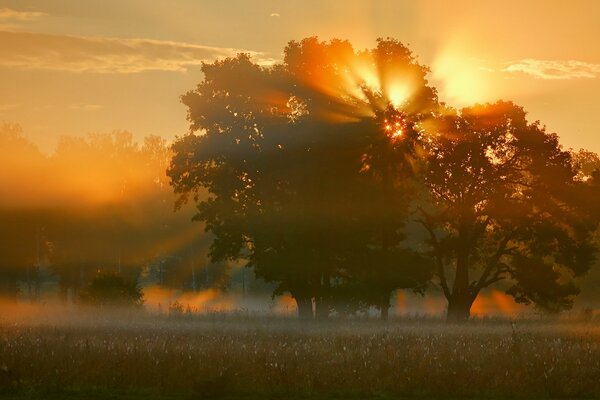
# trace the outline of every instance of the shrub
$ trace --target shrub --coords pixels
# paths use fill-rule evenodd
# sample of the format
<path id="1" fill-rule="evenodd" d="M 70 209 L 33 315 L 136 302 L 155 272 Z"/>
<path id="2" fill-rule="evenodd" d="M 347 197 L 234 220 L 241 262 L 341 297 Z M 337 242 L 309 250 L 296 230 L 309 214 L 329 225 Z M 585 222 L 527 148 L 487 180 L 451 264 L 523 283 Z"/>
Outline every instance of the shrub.
<path id="1" fill-rule="evenodd" d="M 100 306 L 117 306 L 138 307 L 143 304 L 143 294 L 136 280 L 126 278 L 118 274 L 110 272 L 102 272 L 97 275 L 88 286 L 84 292 L 80 295 L 80 299 L 83 303 Z"/>

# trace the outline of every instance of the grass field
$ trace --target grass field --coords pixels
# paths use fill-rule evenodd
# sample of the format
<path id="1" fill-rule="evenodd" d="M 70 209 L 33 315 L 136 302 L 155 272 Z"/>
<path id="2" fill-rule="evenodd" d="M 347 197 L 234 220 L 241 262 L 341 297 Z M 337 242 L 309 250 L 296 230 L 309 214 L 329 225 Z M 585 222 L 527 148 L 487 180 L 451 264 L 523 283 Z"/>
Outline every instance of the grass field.
<path id="1" fill-rule="evenodd" d="M 46 320 L 27 322 L 4 321 L 0 326 L 0 395 L 5 398 L 92 399 L 119 398 L 145 399 L 196 398 L 266 399 L 323 398 L 331 399 L 394 398 L 600 398 L 600 324 L 571 321 L 474 321 L 464 326 L 453 326 L 434 319 L 398 319 L 384 323 L 369 320 L 333 321 L 317 324 L 302 324 L 292 319 L 248 318 L 215 315 L 188 319 L 151 316 L 107 316 L 80 317 L 50 322 Z"/>

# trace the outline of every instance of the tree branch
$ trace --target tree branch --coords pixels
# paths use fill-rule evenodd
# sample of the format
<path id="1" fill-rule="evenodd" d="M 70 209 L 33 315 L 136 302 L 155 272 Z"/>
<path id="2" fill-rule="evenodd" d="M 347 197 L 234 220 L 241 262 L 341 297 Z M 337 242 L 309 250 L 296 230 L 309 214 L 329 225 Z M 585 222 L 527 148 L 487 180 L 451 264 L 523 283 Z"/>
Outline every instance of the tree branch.
<path id="1" fill-rule="evenodd" d="M 444 265 L 443 257 L 443 253 L 438 239 L 433 229 L 432 217 L 420 207 L 417 208 L 423 215 L 425 219 L 418 219 L 417 222 L 421 223 L 429 233 L 430 237 L 435 253 L 436 264 L 438 271 L 438 276 L 440 281 L 440 285 L 446 298 L 450 300 L 451 293 L 447 282 Z"/>
<path id="2" fill-rule="evenodd" d="M 488 279 L 490 275 L 497 266 L 500 259 L 504 254 L 515 249 L 515 247 L 506 247 L 516 232 L 515 228 L 503 238 L 493 256 L 488 261 L 483 273 L 473 287 L 476 292 L 489 285 L 503 279 L 502 274 L 507 271 L 503 269 L 497 269 L 493 277 Z"/>
<path id="3" fill-rule="evenodd" d="M 473 228 L 473 233 L 470 238 L 469 237 L 471 243 L 475 243 L 478 237 L 483 234 L 483 233 L 487 227 L 491 219 L 489 215 L 474 229 Z"/>

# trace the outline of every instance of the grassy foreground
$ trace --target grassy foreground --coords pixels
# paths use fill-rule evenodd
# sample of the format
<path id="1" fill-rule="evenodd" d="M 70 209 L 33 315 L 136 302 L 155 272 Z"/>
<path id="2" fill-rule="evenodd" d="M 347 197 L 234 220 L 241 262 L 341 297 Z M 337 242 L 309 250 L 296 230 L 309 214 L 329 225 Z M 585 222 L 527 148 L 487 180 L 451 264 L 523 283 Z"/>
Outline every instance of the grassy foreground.
<path id="1" fill-rule="evenodd" d="M 291 319 L 257 319 L 201 318 L 190 320 L 151 317 L 138 318 L 106 317 L 57 323 L 1 323 L 0 328 L 0 394 L 3 398 L 90 399 L 121 398 L 144 399 L 199 398 L 264 399 L 324 398 L 328 399 L 397 398 L 600 398 L 600 325 L 591 323 L 543 322 L 476 321 L 464 326 L 453 326 L 430 320 L 394 320 L 386 324 L 373 321 L 333 321 L 321 324 L 301 324 Z"/>

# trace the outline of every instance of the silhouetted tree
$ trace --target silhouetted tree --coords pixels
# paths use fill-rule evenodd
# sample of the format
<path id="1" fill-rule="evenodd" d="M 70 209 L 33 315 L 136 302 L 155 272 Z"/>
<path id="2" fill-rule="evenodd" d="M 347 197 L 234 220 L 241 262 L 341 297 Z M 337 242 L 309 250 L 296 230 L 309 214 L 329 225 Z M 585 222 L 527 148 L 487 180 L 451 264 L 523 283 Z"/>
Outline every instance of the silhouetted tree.
<path id="1" fill-rule="evenodd" d="M 431 197 L 432 207 L 422 207 L 420 221 L 429 233 L 429 242 L 436 260 L 439 282 L 448 301 L 448 319 L 460 321 L 469 318 L 471 305 L 483 288 L 505 281 L 507 292 L 521 303 L 533 303 L 546 310 L 559 310 L 569 307 L 578 290 L 572 279 L 587 271 L 593 259 L 591 234 L 597 225 L 597 218 L 592 215 L 593 207 L 584 207 L 584 201 L 590 201 L 589 185 L 577 179 L 578 171 L 573 168 L 570 154 L 560 148 L 557 135 L 548 133 L 537 123 L 528 123 L 524 109 L 507 101 L 464 108 L 458 115 L 450 113 L 440 118 L 438 129 L 430 144 L 425 181 Z M 596 205 L 600 199 L 596 194 L 592 201 Z"/>
<path id="2" fill-rule="evenodd" d="M 594 178 L 595 175 L 600 174 L 600 157 L 596 153 L 581 148 L 578 152 L 571 152 L 571 156 L 573 163 L 573 167 L 579 172 L 575 179 L 586 181 Z"/>
<path id="3" fill-rule="evenodd" d="M 392 259 L 403 239 L 400 231 L 405 220 L 411 192 L 408 188 L 417 163 L 414 154 L 423 133 L 417 123 L 428 118 L 437 103 L 436 91 L 427 86 L 426 69 L 417 62 L 405 46 L 395 40 L 379 40 L 377 49 L 356 53 L 348 42 L 336 40 L 326 43 L 310 38 L 287 45 L 283 63 L 267 68 L 255 64 L 244 54 L 203 66 L 204 79 L 197 88 L 181 97 L 187 107 L 192 133 L 177 140 L 173 146 L 174 156 L 168 173 L 181 204 L 193 196 L 199 211 L 195 219 L 206 223 L 206 229 L 215 235 L 210 254 L 213 261 L 245 259 L 259 277 L 278 284 L 274 294 L 290 292 L 297 302 L 300 317 L 311 318 L 315 302 L 317 316 L 327 316 L 332 306 L 333 286 L 345 283 L 351 275 L 362 277 L 361 269 L 394 268 Z M 375 79 L 382 82 L 382 88 L 370 86 L 357 69 L 370 68 Z M 381 293 L 376 305 L 387 313 L 392 288 Z M 401 285 L 420 286 L 427 274 L 418 273 L 412 280 L 408 275 Z M 409 84 L 408 94 L 401 99 L 397 88 Z M 204 190 L 209 192 L 208 199 L 199 199 Z M 398 258 L 395 262 L 399 269 L 403 258 Z M 386 279 L 388 274 L 371 274 Z M 355 256 L 369 253 L 373 258 Z"/>
<path id="4" fill-rule="evenodd" d="M 598 201 L 600 190 L 600 157 L 596 153 L 582 149 L 576 152 L 572 152 L 572 158 L 574 167 L 577 171 L 576 178 L 584 183 L 585 193 L 581 196 L 583 197 L 582 208 L 590 211 L 596 219 L 600 219 L 600 207 L 598 207 Z M 590 271 L 583 279 L 579 279 L 578 283 L 581 289 L 581 294 L 577 297 L 586 305 L 597 304 L 597 289 L 600 282 L 600 264 L 597 256 L 595 262 Z M 593 236 L 593 242 L 596 248 L 600 248 L 600 228 L 597 228 Z"/>

